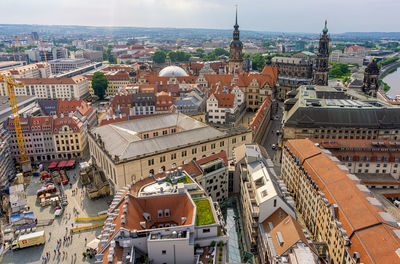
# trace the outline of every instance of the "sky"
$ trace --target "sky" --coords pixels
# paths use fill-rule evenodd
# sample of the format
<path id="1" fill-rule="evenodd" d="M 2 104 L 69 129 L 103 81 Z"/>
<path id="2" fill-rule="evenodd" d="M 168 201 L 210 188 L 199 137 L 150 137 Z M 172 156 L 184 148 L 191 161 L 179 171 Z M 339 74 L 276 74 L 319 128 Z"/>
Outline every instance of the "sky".
<path id="1" fill-rule="evenodd" d="M 238 19 L 241 30 L 248 30 L 282 32 L 296 32 L 319 33 L 323 27 L 324 20 L 328 18 L 328 28 L 331 33 L 354 32 L 396 32 L 400 31 L 400 17 L 397 13 L 400 9 L 400 0 L 273 0 L 176 0 L 1 0 L 3 11 L 0 17 L 0 24 L 31 24 L 56 25 L 120 26 L 155 27 L 198 28 L 231 29 L 234 22 L 235 4 L 238 4 Z"/>

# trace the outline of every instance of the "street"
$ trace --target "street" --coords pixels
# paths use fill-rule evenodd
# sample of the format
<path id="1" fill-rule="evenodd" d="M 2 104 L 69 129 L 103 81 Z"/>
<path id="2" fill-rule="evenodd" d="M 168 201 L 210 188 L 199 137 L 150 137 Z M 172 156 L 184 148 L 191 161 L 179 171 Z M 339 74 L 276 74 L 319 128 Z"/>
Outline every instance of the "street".
<path id="1" fill-rule="evenodd" d="M 27 199 L 27 204 L 34 213 L 38 220 L 38 223 L 53 219 L 52 224 L 42 227 L 37 227 L 37 231 L 44 230 L 46 237 L 46 244 L 22 249 L 15 251 L 8 250 L 0 259 L 0 263 L 43 263 L 42 257 L 46 255 L 46 251 L 50 253 L 48 263 L 92 263 L 95 259 L 83 258 L 82 253 L 85 249 L 85 237 L 87 242 L 89 242 L 99 235 L 102 229 L 101 227 L 72 234 L 72 240 L 63 241 L 65 235 L 71 235 L 69 231 L 73 224 L 76 227 L 89 225 L 93 222 L 82 222 L 76 223 L 73 208 L 77 209 L 79 213 L 79 217 L 88 217 L 97 216 L 97 213 L 108 208 L 108 204 L 111 200 L 111 197 L 94 200 L 89 199 L 77 179 L 74 180 L 74 173 L 77 177 L 78 167 L 74 170 L 67 171 L 72 187 L 69 184 L 64 186 L 68 199 L 68 204 L 65 208 L 64 213 L 60 216 L 55 218 L 52 206 L 41 207 L 37 201 L 36 196 L 36 192 L 42 185 L 37 177 L 32 177 L 31 182 L 26 189 Z M 54 251 L 57 247 L 57 240 L 61 238 L 60 253 L 59 257 L 55 255 Z M 72 193 L 73 188 L 78 190 L 74 196 Z M 62 252 L 65 251 L 65 256 Z"/>
<path id="2" fill-rule="evenodd" d="M 276 167 L 275 169 L 279 176 L 280 172 L 280 166 L 279 162 L 281 150 L 278 146 L 280 142 L 279 140 L 280 136 L 276 133 L 278 129 L 281 133 L 282 131 L 281 127 L 282 127 L 281 123 L 283 112 L 283 103 L 279 102 L 279 105 L 277 109 L 277 113 L 272 115 L 272 119 L 269 124 L 267 131 L 261 141 L 261 145 L 265 148 L 268 154 L 274 163 Z M 276 147 L 274 150 L 272 147 L 274 143 Z M 278 116 L 277 120 L 274 116 Z"/>

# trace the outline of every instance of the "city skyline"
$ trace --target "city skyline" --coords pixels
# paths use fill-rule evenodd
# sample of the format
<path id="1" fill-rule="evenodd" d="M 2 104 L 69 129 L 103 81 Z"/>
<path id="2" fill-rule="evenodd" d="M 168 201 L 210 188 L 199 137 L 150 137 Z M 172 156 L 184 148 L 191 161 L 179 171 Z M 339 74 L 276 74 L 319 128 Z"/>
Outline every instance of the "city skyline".
<path id="1" fill-rule="evenodd" d="M 358 32 L 393 32 L 398 31 L 399 20 L 395 13 L 400 7 L 400 2 L 391 0 L 381 1 L 378 7 L 370 8 L 376 3 L 370 0 L 365 1 L 355 0 L 349 2 L 329 0 L 328 3 L 312 0 L 305 0 L 300 3 L 288 0 L 266 4 L 258 0 L 249 2 L 243 1 L 222 0 L 218 2 L 194 0 L 180 0 L 174 1 L 168 0 L 132 1 L 122 0 L 117 3 L 112 2 L 88 0 L 84 2 L 79 2 L 75 0 L 54 2 L 46 0 L 32 2 L 24 0 L 17 2 L 6 0 L 6 6 L 11 10 L 18 10 L 18 12 L 6 12 L 0 20 L 0 24 L 27 24 L 50 25 L 117 26 L 138 27 L 181 28 L 231 29 L 234 22 L 234 5 L 239 4 L 238 12 L 240 29 L 253 31 L 319 33 L 323 25 L 323 20 L 328 19 L 329 33 Z M 65 10 L 73 10 L 73 12 L 65 12 Z"/>

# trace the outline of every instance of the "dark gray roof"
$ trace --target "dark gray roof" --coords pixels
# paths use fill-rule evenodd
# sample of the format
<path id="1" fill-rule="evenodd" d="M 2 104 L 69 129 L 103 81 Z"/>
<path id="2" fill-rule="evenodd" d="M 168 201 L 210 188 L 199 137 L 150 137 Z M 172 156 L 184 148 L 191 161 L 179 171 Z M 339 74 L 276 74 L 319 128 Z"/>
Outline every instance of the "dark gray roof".
<path id="1" fill-rule="evenodd" d="M 46 115 L 50 115 L 52 111 L 53 112 L 56 112 L 57 110 L 58 104 L 58 100 L 54 99 L 46 99 L 42 100 L 38 100 L 39 107 L 41 108 L 42 112 Z"/>
<path id="2" fill-rule="evenodd" d="M 400 128 L 400 108 L 343 108 L 309 107 L 299 107 L 294 111 L 285 124 L 285 126 L 314 127 L 358 127 L 381 128 Z"/>

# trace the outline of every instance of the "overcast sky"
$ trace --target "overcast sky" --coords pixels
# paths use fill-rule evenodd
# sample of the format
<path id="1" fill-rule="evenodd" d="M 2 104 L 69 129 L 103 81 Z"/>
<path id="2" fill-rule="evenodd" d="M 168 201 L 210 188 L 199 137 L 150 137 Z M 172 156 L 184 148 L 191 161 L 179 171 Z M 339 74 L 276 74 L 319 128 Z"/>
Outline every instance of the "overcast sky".
<path id="1" fill-rule="evenodd" d="M 236 2 L 239 6 L 239 21 L 240 29 L 249 30 L 295 32 L 309 32 L 316 33 L 321 31 L 325 19 L 328 19 L 329 31 L 333 33 L 364 31 L 400 31 L 400 0 L 255 0 L 113 0 L 1 0 L 3 12 L 0 17 L 0 24 L 35 24 L 68 25 L 115 26 L 160 27 L 181 27 L 231 29 L 234 22 L 234 6 Z"/>

